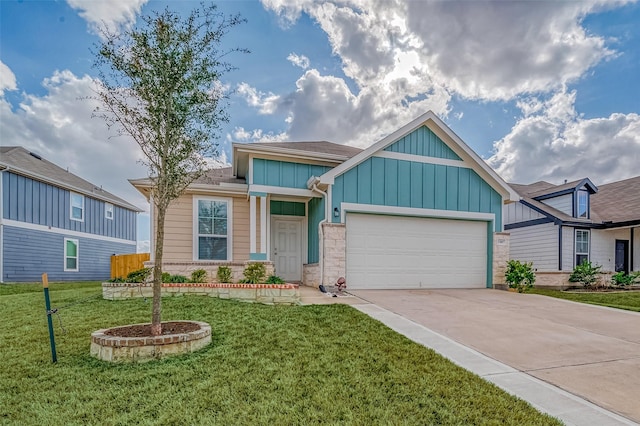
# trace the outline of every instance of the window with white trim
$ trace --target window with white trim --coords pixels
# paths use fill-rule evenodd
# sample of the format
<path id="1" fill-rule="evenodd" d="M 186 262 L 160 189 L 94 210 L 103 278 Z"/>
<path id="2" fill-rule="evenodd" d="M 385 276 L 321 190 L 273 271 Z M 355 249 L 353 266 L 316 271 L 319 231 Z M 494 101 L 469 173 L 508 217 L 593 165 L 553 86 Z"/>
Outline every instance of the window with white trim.
<path id="1" fill-rule="evenodd" d="M 79 243 L 77 239 L 64 238 L 64 271 L 70 271 L 70 272 L 79 270 Z"/>
<path id="2" fill-rule="evenodd" d="M 576 265 L 580 265 L 584 260 L 589 261 L 589 255 L 590 231 L 577 229 L 575 232 L 575 259 Z"/>
<path id="3" fill-rule="evenodd" d="M 577 193 L 577 212 L 576 217 L 583 218 L 588 218 L 588 199 L 589 195 L 587 191 L 579 190 Z"/>
<path id="4" fill-rule="evenodd" d="M 230 260 L 231 256 L 231 246 L 230 225 L 231 211 L 230 200 L 209 198 L 199 198 L 194 201 L 194 223 L 195 227 L 194 256 L 195 260 Z"/>
<path id="5" fill-rule="evenodd" d="M 113 205 L 109 203 L 105 203 L 105 218 L 113 220 L 114 214 L 114 207 Z"/>
<path id="6" fill-rule="evenodd" d="M 80 221 L 84 221 L 84 196 L 80 194 L 75 193 L 71 192 L 70 195 L 70 218 L 73 220 Z"/>

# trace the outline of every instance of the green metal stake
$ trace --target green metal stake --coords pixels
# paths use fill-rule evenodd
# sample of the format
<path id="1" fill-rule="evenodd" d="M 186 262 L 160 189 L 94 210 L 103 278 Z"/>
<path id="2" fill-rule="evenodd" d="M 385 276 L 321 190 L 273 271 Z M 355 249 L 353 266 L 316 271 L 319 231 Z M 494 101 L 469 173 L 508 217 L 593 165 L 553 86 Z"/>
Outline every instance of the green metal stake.
<path id="1" fill-rule="evenodd" d="M 49 292 L 48 278 L 47 273 L 42 273 L 42 280 L 45 300 L 45 304 L 47 315 L 48 325 L 50 342 L 52 357 L 52 362 L 55 363 L 57 362 L 57 356 L 56 351 L 54 334 L 52 317 L 50 316 L 54 313 L 51 310 Z"/>

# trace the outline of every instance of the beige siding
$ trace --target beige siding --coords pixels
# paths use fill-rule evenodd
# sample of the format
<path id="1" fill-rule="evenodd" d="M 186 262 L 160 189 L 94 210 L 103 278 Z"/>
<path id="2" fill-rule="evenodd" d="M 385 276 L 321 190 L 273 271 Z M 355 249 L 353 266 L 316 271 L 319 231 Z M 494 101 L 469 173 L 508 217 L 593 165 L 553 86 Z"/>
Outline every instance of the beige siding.
<path id="1" fill-rule="evenodd" d="M 569 227 L 565 226 L 562 231 L 562 271 L 571 271 L 574 269 L 575 257 L 575 231 L 573 227 Z"/>
<path id="2" fill-rule="evenodd" d="M 568 215 L 573 216 L 573 198 L 572 194 L 567 194 L 560 196 L 551 198 L 543 200 L 541 202 L 554 208 Z"/>
<path id="3" fill-rule="evenodd" d="M 165 229 L 164 262 L 185 262 L 194 260 L 193 245 L 193 203 L 194 198 L 203 197 L 211 197 L 211 194 L 185 194 L 171 204 L 167 213 Z M 233 202 L 232 209 L 232 261 L 237 262 L 249 260 L 249 202 L 245 196 L 233 196 L 221 195 L 220 198 L 232 198 Z"/>
<path id="4" fill-rule="evenodd" d="M 630 229 L 619 229 L 617 230 L 593 230 L 591 237 L 591 262 L 602 266 L 602 271 L 615 271 L 615 240 L 625 240 L 630 241 Z"/>
<path id="5" fill-rule="evenodd" d="M 508 231 L 510 235 L 510 258 L 526 262 L 533 262 L 533 267 L 539 271 L 557 271 L 558 267 L 558 227 L 552 223 L 512 229 Z"/>
<path id="6" fill-rule="evenodd" d="M 634 242 L 633 244 L 634 250 L 633 270 L 638 271 L 640 271 L 640 227 L 636 227 L 635 229 L 634 227 Z"/>
<path id="7" fill-rule="evenodd" d="M 519 202 L 518 202 L 505 205 L 504 210 L 504 223 L 509 224 L 516 223 L 544 218 L 545 216 Z"/>

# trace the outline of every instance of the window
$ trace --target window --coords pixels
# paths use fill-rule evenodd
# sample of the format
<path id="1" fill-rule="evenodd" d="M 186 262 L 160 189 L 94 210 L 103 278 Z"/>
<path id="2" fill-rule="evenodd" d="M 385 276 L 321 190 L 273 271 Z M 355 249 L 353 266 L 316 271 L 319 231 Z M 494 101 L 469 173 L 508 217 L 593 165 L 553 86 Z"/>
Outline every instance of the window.
<path id="1" fill-rule="evenodd" d="M 71 193 L 70 200 L 70 216 L 72 220 L 83 221 L 84 219 L 84 196 L 76 193 Z"/>
<path id="2" fill-rule="evenodd" d="M 109 203 L 105 203 L 105 217 L 106 219 L 110 219 L 112 220 L 114 216 L 114 207 L 113 205 Z"/>
<path id="3" fill-rule="evenodd" d="M 78 258 L 79 250 L 78 252 L 79 245 L 78 240 L 64 238 L 64 256 L 65 260 L 64 267 L 64 271 L 79 271 Z"/>
<path id="4" fill-rule="evenodd" d="M 577 229 L 575 235 L 575 247 L 576 265 L 581 264 L 584 260 L 589 261 L 589 230 L 581 230 Z"/>
<path id="5" fill-rule="evenodd" d="M 230 260 L 230 238 L 229 234 L 230 224 L 230 204 L 229 200 L 207 198 L 209 199 L 196 199 L 194 205 L 194 227 L 195 225 L 194 258 L 197 260 Z"/>
<path id="6" fill-rule="evenodd" d="M 583 190 L 579 190 L 577 194 L 577 213 L 576 217 L 583 218 L 588 218 L 588 196 L 589 198 L 588 192 Z"/>

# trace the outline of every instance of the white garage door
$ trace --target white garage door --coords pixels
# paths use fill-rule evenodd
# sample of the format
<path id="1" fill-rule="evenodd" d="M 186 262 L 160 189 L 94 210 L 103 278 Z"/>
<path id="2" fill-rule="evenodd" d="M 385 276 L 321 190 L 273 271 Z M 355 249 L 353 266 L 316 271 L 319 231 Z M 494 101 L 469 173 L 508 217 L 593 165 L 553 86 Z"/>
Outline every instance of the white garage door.
<path id="1" fill-rule="evenodd" d="M 487 254 L 487 222 L 458 220 L 406 217 L 348 213 L 346 219 L 346 263 L 348 288 L 355 289 L 466 288 L 486 288 Z"/>

